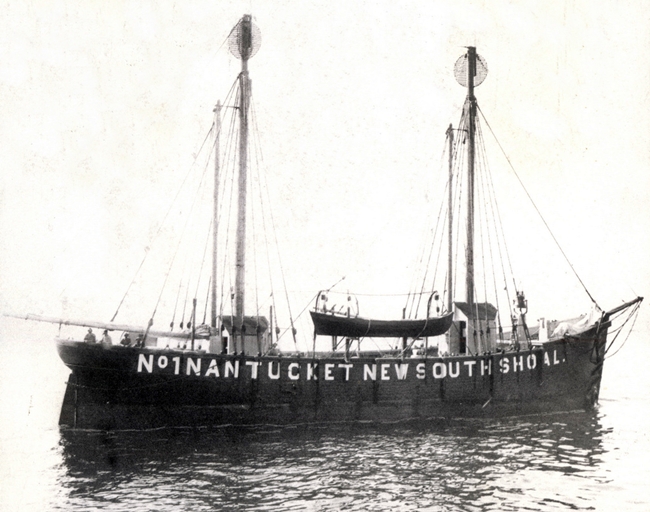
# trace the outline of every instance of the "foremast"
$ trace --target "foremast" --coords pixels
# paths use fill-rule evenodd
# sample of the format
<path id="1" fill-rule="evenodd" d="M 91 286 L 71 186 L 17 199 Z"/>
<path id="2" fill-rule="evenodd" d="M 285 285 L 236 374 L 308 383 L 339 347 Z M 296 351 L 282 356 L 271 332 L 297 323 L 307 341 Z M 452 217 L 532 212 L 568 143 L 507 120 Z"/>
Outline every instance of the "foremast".
<path id="1" fill-rule="evenodd" d="M 236 328 L 242 333 L 244 322 L 245 276 L 246 241 L 246 218 L 248 157 L 248 116 L 249 94 L 248 57 L 250 50 L 250 16 L 244 16 L 241 21 L 240 48 L 242 67 L 239 77 L 239 88 L 240 98 L 239 107 L 240 130 L 239 153 L 238 200 L 238 206 L 236 252 L 235 305 Z"/>
<path id="2" fill-rule="evenodd" d="M 235 341 L 238 333 L 241 338 L 241 346 L 243 351 L 244 343 L 245 290 L 246 259 L 247 197 L 249 113 L 250 102 L 251 84 L 248 71 L 248 61 L 256 52 L 259 46 L 259 37 L 254 30 L 251 15 L 244 15 L 231 33 L 230 40 L 230 51 L 241 60 L 242 65 L 239 77 L 239 98 L 238 107 L 240 130 L 239 139 L 238 203 L 235 262 L 236 266 L 234 298 L 235 311 L 233 328 Z"/>

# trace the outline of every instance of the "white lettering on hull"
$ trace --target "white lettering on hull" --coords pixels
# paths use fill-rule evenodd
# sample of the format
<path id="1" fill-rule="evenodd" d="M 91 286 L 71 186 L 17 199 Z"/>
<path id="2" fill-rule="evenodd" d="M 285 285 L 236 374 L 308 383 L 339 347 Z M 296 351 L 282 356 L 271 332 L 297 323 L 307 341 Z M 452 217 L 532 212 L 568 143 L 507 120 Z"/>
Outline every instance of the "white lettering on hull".
<path id="1" fill-rule="evenodd" d="M 274 371 L 273 366 L 274 366 L 273 362 L 269 362 L 268 365 L 268 375 L 269 379 L 274 380 L 276 380 L 280 378 L 280 362 L 276 363 L 277 365 L 277 371 Z"/>
<path id="2" fill-rule="evenodd" d="M 234 364 L 230 361 L 226 361 L 225 366 L 224 373 L 224 377 L 228 377 L 232 375 L 235 379 L 239 377 L 239 360 L 234 360 Z"/>
<path id="3" fill-rule="evenodd" d="M 377 363 L 331 362 L 315 363 L 277 359 L 263 361 L 228 358 L 192 356 L 173 356 L 169 354 L 141 353 L 137 355 L 137 372 L 150 374 L 155 373 L 179 375 L 182 367 L 185 375 L 218 379 L 245 379 L 258 380 L 260 376 L 260 368 L 266 365 L 266 371 L 262 370 L 262 378 L 270 380 L 287 380 L 291 381 L 308 380 L 318 381 L 319 377 L 328 382 L 333 381 L 355 382 L 372 381 L 404 381 L 425 380 L 428 374 L 437 380 L 449 379 L 482 378 L 493 375 L 494 372 L 501 374 L 531 372 L 538 368 L 538 364 L 551 367 L 565 363 L 566 359 L 559 356 L 557 348 L 547 351 L 543 351 L 498 354 L 473 358 L 455 358 L 451 360 L 440 358 L 413 363 L 414 371 L 409 373 L 410 363 L 393 361 Z"/>
<path id="4" fill-rule="evenodd" d="M 397 379 L 400 380 L 405 380 L 407 375 L 408 371 L 409 364 L 395 364 L 394 366 Z"/>
<path id="5" fill-rule="evenodd" d="M 288 368 L 288 378 L 291 380 L 298 380 L 300 376 L 299 373 L 299 369 L 300 367 L 298 363 L 291 363 Z"/>
<path id="6" fill-rule="evenodd" d="M 375 381 L 377 377 L 377 366 L 376 364 L 368 365 L 369 364 L 364 364 L 363 376 L 363 380 L 365 381 L 369 379 L 373 381 Z"/>
<path id="7" fill-rule="evenodd" d="M 143 354 L 139 354 L 137 369 L 138 373 L 142 372 L 143 366 L 149 373 L 153 373 L 153 354 L 150 354 L 148 358 Z"/>
<path id="8" fill-rule="evenodd" d="M 251 379 L 255 381 L 258 377 L 258 370 L 261 363 L 260 363 L 256 361 L 246 361 L 246 366 L 249 366 L 251 369 Z"/>
<path id="9" fill-rule="evenodd" d="M 349 381 L 349 377 L 350 371 L 353 367 L 353 364 L 349 363 L 345 364 L 338 364 L 338 365 L 339 368 L 343 368 L 345 371 L 345 379 L 344 379 L 346 382 Z"/>
<path id="10" fill-rule="evenodd" d="M 199 358 L 195 360 L 191 358 L 187 359 L 186 373 L 189 377 L 192 371 L 195 375 L 200 375 L 201 371 L 201 359 Z"/>
<path id="11" fill-rule="evenodd" d="M 476 364 L 476 361 L 464 361 L 464 364 L 467 368 L 469 378 L 473 376 L 473 368 Z"/>
<path id="12" fill-rule="evenodd" d="M 434 378 L 439 379 L 445 378 L 447 373 L 447 368 L 445 364 L 441 362 L 437 362 L 433 364 L 432 370 Z"/>
<path id="13" fill-rule="evenodd" d="M 537 363 L 537 359 L 535 355 L 533 354 L 529 354 L 526 360 L 528 369 L 530 370 L 535 369 Z"/>
<path id="14" fill-rule="evenodd" d="M 208 368 L 204 376 L 210 376 L 219 377 L 219 370 L 217 362 L 215 359 L 212 359 L 209 364 Z"/>

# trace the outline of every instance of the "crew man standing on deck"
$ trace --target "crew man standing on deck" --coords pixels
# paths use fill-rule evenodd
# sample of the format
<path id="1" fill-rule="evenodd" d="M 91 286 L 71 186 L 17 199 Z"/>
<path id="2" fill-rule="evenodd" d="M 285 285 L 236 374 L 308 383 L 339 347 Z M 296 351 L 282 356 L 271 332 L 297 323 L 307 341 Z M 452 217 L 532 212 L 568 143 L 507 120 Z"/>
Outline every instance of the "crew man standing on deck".
<path id="1" fill-rule="evenodd" d="M 112 344 L 112 340 L 108 332 L 108 330 L 104 330 L 103 332 L 103 336 L 101 340 L 101 344 L 104 349 L 106 349 L 111 348 Z"/>
<path id="2" fill-rule="evenodd" d="M 84 338 L 84 341 L 88 343 L 92 344 L 96 343 L 96 337 L 92 331 L 91 327 L 90 329 L 89 327 L 88 332 Z"/>

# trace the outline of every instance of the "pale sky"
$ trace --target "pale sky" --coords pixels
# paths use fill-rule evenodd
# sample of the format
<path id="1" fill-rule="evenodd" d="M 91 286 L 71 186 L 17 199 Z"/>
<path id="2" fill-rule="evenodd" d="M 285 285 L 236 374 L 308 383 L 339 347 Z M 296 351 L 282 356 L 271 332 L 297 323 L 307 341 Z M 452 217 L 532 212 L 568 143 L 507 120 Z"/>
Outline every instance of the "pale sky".
<path id="1" fill-rule="evenodd" d="M 392 2 L 205 1 L 185 2 L 71 1 L 9 2 L 0 13 L 0 184 L 0 310 L 108 321 L 211 124 L 213 104 L 224 98 L 240 67 L 222 43 L 243 13 L 251 13 L 262 34 L 262 46 L 249 65 L 261 138 L 289 289 L 313 294 L 346 276 L 345 287 L 366 294 L 407 292 L 427 212 L 437 210 L 444 134 L 449 123 L 457 124 L 465 93 L 453 77 L 453 64 L 470 44 L 487 60 L 489 75 L 476 92 L 481 108 L 531 195 L 592 295 L 605 309 L 647 292 L 650 281 L 650 115 L 650 16 L 645 1 L 471 1 L 455 0 Z M 566 266 L 545 251 L 552 248 L 541 225 L 512 213 L 525 246 L 515 251 L 522 260 L 520 280 L 537 314 L 581 314 L 590 303 Z M 650 329 L 646 305 L 638 325 Z"/>

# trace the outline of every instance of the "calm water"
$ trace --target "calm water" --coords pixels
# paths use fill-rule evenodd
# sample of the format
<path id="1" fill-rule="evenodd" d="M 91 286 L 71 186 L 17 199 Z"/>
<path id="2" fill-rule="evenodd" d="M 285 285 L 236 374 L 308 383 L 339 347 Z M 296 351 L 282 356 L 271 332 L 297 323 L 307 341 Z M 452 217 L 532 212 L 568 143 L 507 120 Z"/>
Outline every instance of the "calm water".
<path id="1" fill-rule="evenodd" d="M 220 429 L 199 431 L 175 430 L 112 433 L 60 431 L 56 425 L 67 373 L 50 341 L 28 341 L 31 336 L 24 333 L 18 337 L 5 328 L 0 333 L 0 510 L 132 511 L 221 510 L 521 510 L 544 511 L 571 510 L 650 510 L 650 373 L 644 363 L 650 355 L 647 337 L 637 334 L 606 365 L 600 407 L 594 414 L 575 414 L 492 422 L 461 422 L 449 424 L 342 425 L 335 428 L 292 428 Z"/>

